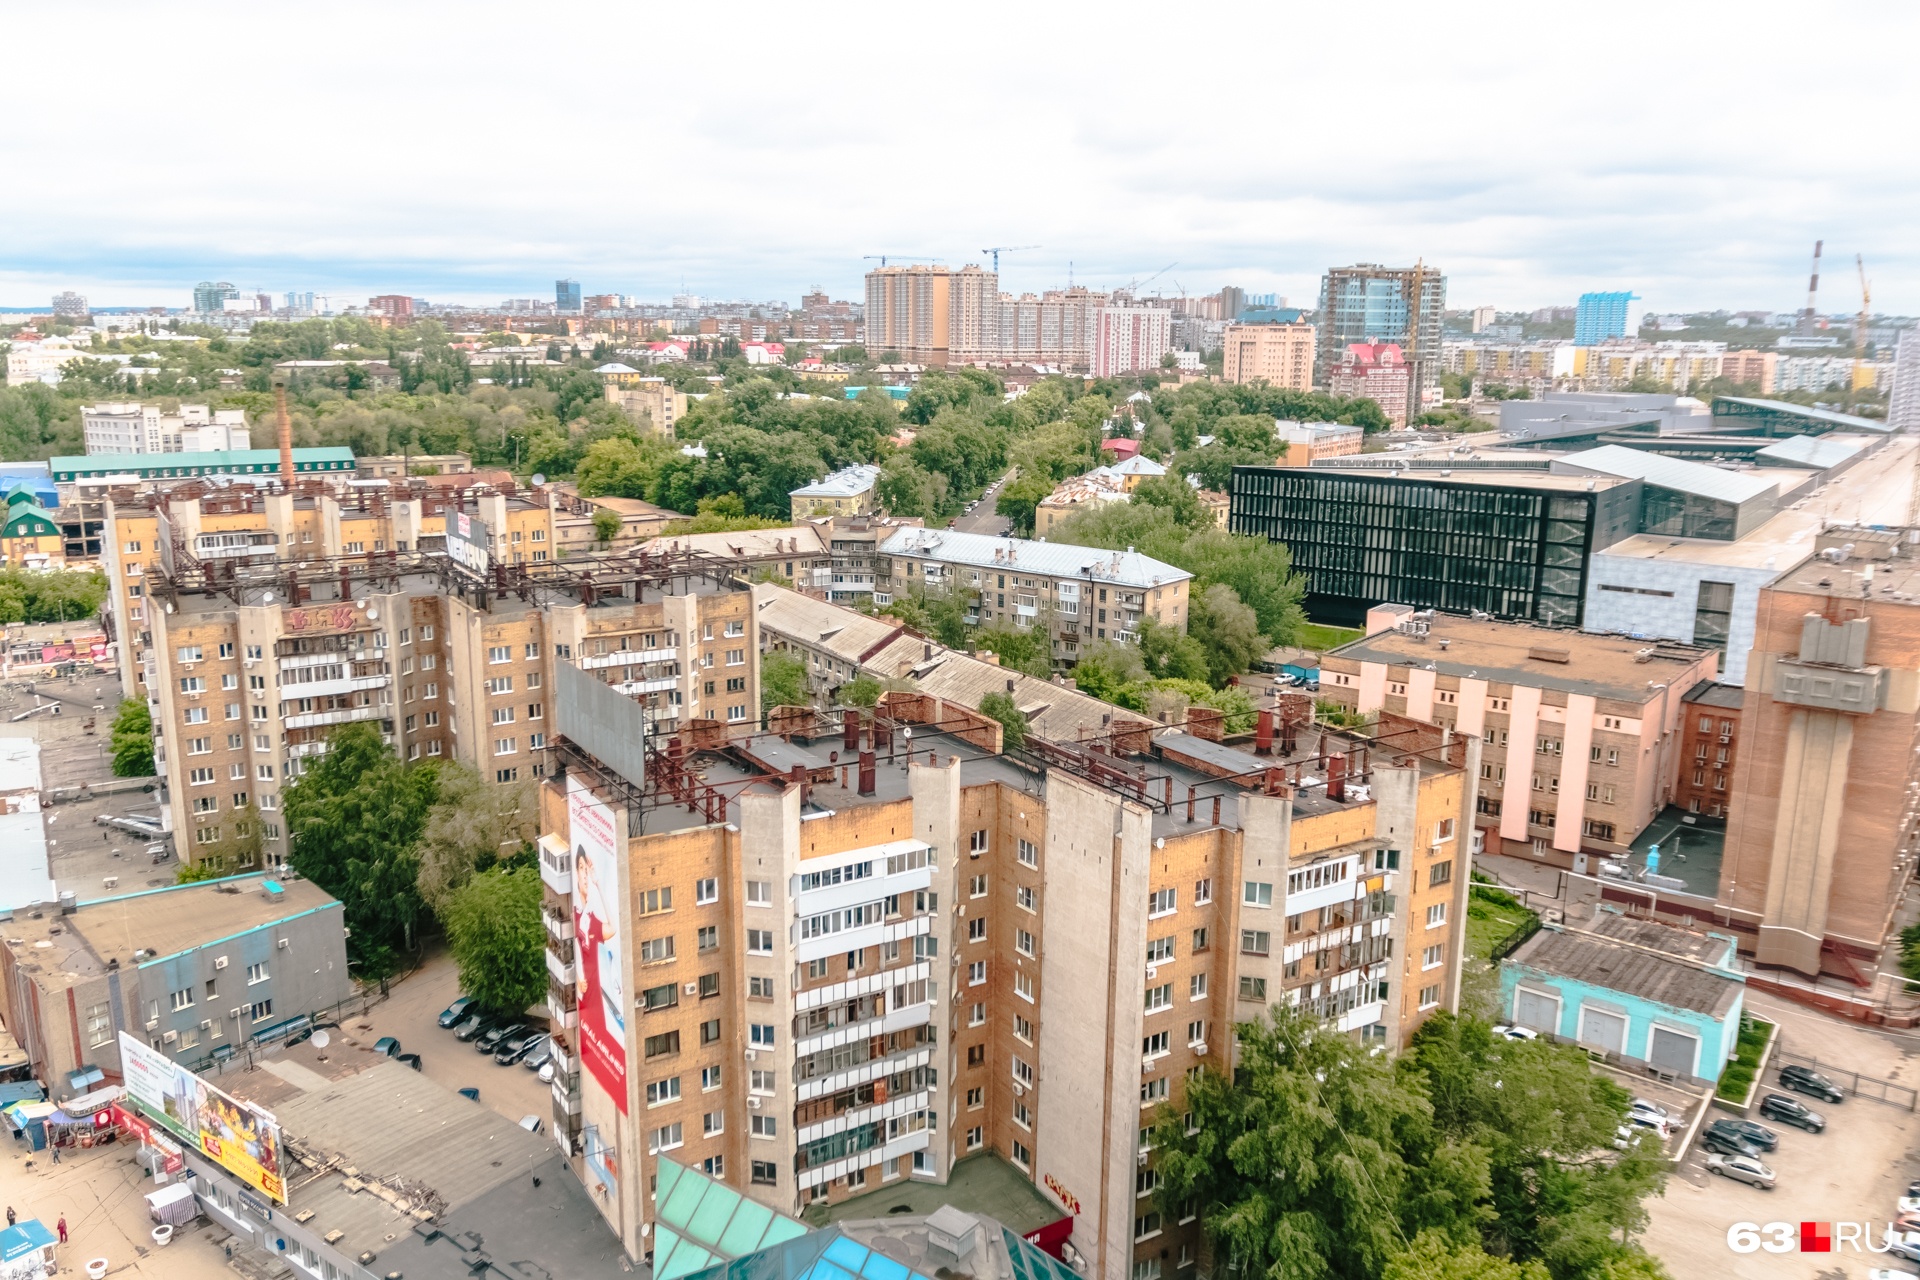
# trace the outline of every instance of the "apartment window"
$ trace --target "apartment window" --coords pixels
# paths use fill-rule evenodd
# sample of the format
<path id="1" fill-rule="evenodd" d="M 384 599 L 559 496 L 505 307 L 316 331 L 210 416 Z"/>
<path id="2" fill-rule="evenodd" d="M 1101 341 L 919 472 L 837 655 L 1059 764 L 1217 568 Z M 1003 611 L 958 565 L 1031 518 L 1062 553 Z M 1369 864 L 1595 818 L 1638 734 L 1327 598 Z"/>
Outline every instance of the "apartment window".
<path id="1" fill-rule="evenodd" d="M 488 664 L 506 663 L 511 661 L 511 646 L 507 645 L 491 646 L 488 651 Z"/>
<path id="2" fill-rule="evenodd" d="M 1252 907 L 1271 908 L 1273 888 L 1272 883 L 1246 881 L 1243 890 L 1243 904 Z"/>
<path id="3" fill-rule="evenodd" d="M 986 980 L 987 966 L 985 960 L 971 962 L 969 966 L 969 985 L 979 985 L 984 984 Z"/>
<path id="4" fill-rule="evenodd" d="M 1017 1039 L 1030 1044 L 1033 1042 L 1033 1024 L 1027 1019 L 1015 1013 L 1014 1018 L 1014 1033 Z"/>
<path id="5" fill-rule="evenodd" d="M 1440 987 L 1437 983 L 1420 989 L 1418 998 L 1420 1010 L 1424 1010 L 1436 1007 L 1440 1001 Z"/>
<path id="6" fill-rule="evenodd" d="M 1197 1046 L 1205 1043 L 1206 1037 L 1206 1024 L 1204 1020 L 1194 1020 L 1189 1022 L 1187 1032 L 1187 1038 L 1189 1046 Z"/>
<path id="7" fill-rule="evenodd" d="M 1208 974 L 1200 973 L 1191 976 L 1189 980 L 1189 1000 L 1197 1000 L 1205 998 L 1208 993 Z"/>
<path id="8" fill-rule="evenodd" d="M 1266 980 L 1261 978 L 1241 976 L 1239 986 L 1239 998 L 1243 1000 L 1264 1002 L 1266 998 Z"/>
<path id="9" fill-rule="evenodd" d="M 770 977 L 749 977 L 749 998 L 770 1000 L 774 998 L 774 980 Z M 717 994 L 717 985 L 718 975 L 708 975 L 715 979 L 715 994 Z M 707 993 L 703 990 L 703 996 Z"/>
<path id="10" fill-rule="evenodd" d="M 1446 922 L 1447 908 L 1445 902 L 1428 906 L 1426 914 L 1426 928 L 1432 928 L 1441 927 Z"/>
<path id="11" fill-rule="evenodd" d="M 1030 886 L 1017 886 L 1016 891 L 1016 903 L 1021 909 L 1031 912 L 1036 911 L 1036 890 Z"/>
<path id="12" fill-rule="evenodd" d="M 967 1129 L 965 1136 L 965 1144 L 966 1150 L 971 1151 L 979 1150 L 984 1144 L 984 1131 L 982 1126 L 975 1126 Z"/>
<path id="13" fill-rule="evenodd" d="M 777 1184 L 777 1166 L 774 1162 L 754 1160 L 750 1164 L 750 1180 L 753 1185 L 773 1186 Z"/>
<path id="14" fill-rule="evenodd" d="M 966 1064 L 969 1068 L 984 1066 L 986 1050 L 984 1044 L 976 1044 L 968 1047 L 967 1051 Z"/>
<path id="15" fill-rule="evenodd" d="M 247 971 L 247 983 L 251 985 L 268 980 L 270 976 L 266 962 L 256 962 L 249 965 Z"/>
<path id="16" fill-rule="evenodd" d="M 1212 887 L 1210 878 L 1206 878 L 1197 881 L 1195 885 L 1194 901 L 1195 905 L 1204 905 L 1212 902 Z"/>
<path id="17" fill-rule="evenodd" d="M 1444 963 L 1444 944 L 1435 944 L 1424 948 L 1422 955 L 1422 969 L 1426 970 L 1438 967 Z"/>
<path id="18" fill-rule="evenodd" d="M 767 881 L 748 880 L 745 885 L 747 904 L 757 906 L 771 906 L 771 884 Z"/>
<path id="19" fill-rule="evenodd" d="M 972 899 L 987 896 L 987 876 L 983 874 L 970 877 L 969 886 L 969 895 Z"/>
<path id="20" fill-rule="evenodd" d="M 1030 1088 L 1033 1083 L 1033 1070 L 1030 1064 L 1016 1055 L 1011 1058 L 1012 1077 L 1017 1083 Z"/>
<path id="21" fill-rule="evenodd" d="M 1171 961 L 1175 954 L 1175 943 L 1171 936 L 1149 939 L 1146 950 L 1146 962 L 1150 965 Z"/>
<path id="22" fill-rule="evenodd" d="M 659 1081 L 649 1082 L 646 1086 L 646 1103 L 650 1107 L 679 1100 L 682 1096 L 680 1078 L 676 1076 Z"/>
<path id="23" fill-rule="evenodd" d="M 967 920 L 967 936 L 970 943 L 985 941 L 987 932 L 986 927 L 986 920 L 982 917 L 975 917 Z"/>
<path id="24" fill-rule="evenodd" d="M 1148 1106 L 1166 1100 L 1169 1095 L 1169 1081 L 1167 1077 L 1161 1076 L 1142 1082 L 1140 1093 L 1141 1106 Z"/>
<path id="25" fill-rule="evenodd" d="M 184 712 L 184 724 L 195 725 L 208 723 L 210 717 L 208 708 L 202 707 L 187 707 Z"/>
<path id="26" fill-rule="evenodd" d="M 1142 1045 L 1142 1052 L 1143 1058 L 1152 1058 L 1165 1055 L 1171 1052 L 1170 1039 L 1170 1033 L 1166 1031 L 1159 1031 L 1143 1038 Z"/>
<path id="27" fill-rule="evenodd" d="M 170 999 L 171 1009 L 177 1012 L 192 1007 L 195 1003 L 193 990 L 189 987 L 170 992 Z"/>
<path id="28" fill-rule="evenodd" d="M 1436 824 L 1433 843 L 1438 844 L 1453 840 L 1455 833 L 1455 820 L 1451 818 L 1440 819 Z"/>
<path id="29" fill-rule="evenodd" d="M 1144 1240 L 1160 1234 L 1162 1220 L 1159 1211 L 1150 1211 L 1135 1218 L 1134 1237 L 1136 1241 Z"/>
<path id="30" fill-rule="evenodd" d="M 1241 937 L 1241 953 L 1246 955 L 1265 956 L 1270 954 L 1271 936 L 1268 931 L 1243 930 Z"/>
<path id="31" fill-rule="evenodd" d="M 1429 887 L 1436 887 L 1451 882 L 1451 859 L 1432 863 L 1427 873 Z"/>
<path id="32" fill-rule="evenodd" d="M 1033 986 L 1031 976 L 1021 972 L 1015 972 L 1013 983 L 1015 994 L 1021 998 L 1030 1002 L 1034 1001 Z"/>
<path id="33" fill-rule="evenodd" d="M 1170 983 L 1155 986 L 1147 989 L 1145 993 L 1145 1012 L 1150 1013 L 1170 1007 L 1172 998 L 1171 994 L 1172 988 Z"/>
<path id="34" fill-rule="evenodd" d="M 713 878 L 704 878 L 696 881 L 696 905 L 704 905 L 716 902 L 718 898 L 717 879 Z"/>
<path id="35" fill-rule="evenodd" d="M 673 939 L 670 935 L 662 938 L 643 940 L 640 947 L 640 963 L 645 964 L 661 963 L 673 960 L 675 952 Z"/>
<path id="36" fill-rule="evenodd" d="M 1031 867 L 1037 867 L 1037 846 L 1032 842 L 1021 838 L 1017 843 L 1017 857 L 1021 864 Z"/>
<path id="37" fill-rule="evenodd" d="M 773 935 L 772 930 L 747 929 L 747 949 L 749 954 L 771 955 L 773 951 Z"/>
<path id="38" fill-rule="evenodd" d="M 1209 930 L 1204 927 L 1193 929 L 1191 950 L 1196 954 L 1208 951 L 1210 947 L 1210 941 Z"/>
<path id="39" fill-rule="evenodd" d="M 775 1044 L 775 1027 L 771 1024 L 751 1024 L 749 1028 L 750 1033 L 749 1042 L 757 1048 L 773 1048 Z"/>
<path id="40" fill-rule="evenodd" d="M 968 1026 L 979 1026 L 985 1024 L 987 1016 L 985 1003 L 976 1002 L 970 1006 Z"/>
<path id="41" fill-rule="evenodd" d="M 1031 1170 L 1032 1158 L 1030 1150 L 1018 1140 L 1010 1142 L 1010 1155 L 1013 1162 L 1018 1166 L 1024 1169 Z"/>
<path id="42" fill-rule="evenodd" d="M 972 831 L 969 838 L 969 852 L 971 856 L 977 856 L 988 851 L 988 844 L 989 834 L 986 829 Z"/>
<path id="43" fill-rule="evenodd" d="M 775 1117 L 768 1115 L 754 1115 L 750 1121 L 750 1131 L 753 1137 L 770 1139 L 777 1137 L 777 1122 Z"/>
<path id="44" fill-rule="evenodd" d="M 702 1121 L 703 1129 L 703 1136 L 709 1137 L 721 1134 L 724 1130 L 724 1113 L 720 1112 L 703 1113 Z"/>
<path id="45" fill-rule="evenodd" d="M 636 906 L 639 914 L 645 915 L 672 910 L 672 892 L 670 887 L 639 891 L 635 897 Z"/>
<path id="46" fill-rule="evenodd" d="M 1177 910 L 1177 890 L 1170 888 L 1151 891 L 1149 899 L 1149 917 L 1169 914 Z"/>
<path id="47" fill-rule="evenodd" d="M 643 1055 L 647 1059 L 677 1054 L 680 1049 L 680 1032 L 675 1030 L 645 1037 L 643 1044 Z"/>
<path id="48" fill-rule="evenodd" d="M 649 1154 L 657 1154 L 683 1146 L 682 1124 L 678 1121 L 650 1131 L 648 1141 Z"/>
<path id="49" fill-rule="evenodd" d="M 1015 947 L 1020 954 L 1030 957 L 1036 956 L 1036 942 L 1035 935 L 1026 929 L 1017 929 Z"/>

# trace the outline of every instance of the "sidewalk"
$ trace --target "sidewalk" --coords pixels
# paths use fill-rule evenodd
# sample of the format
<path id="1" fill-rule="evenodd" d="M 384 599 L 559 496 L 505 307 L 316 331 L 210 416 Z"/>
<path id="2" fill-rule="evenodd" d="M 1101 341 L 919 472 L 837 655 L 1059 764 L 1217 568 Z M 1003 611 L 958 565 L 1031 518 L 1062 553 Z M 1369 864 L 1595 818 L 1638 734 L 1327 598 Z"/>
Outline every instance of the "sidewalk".
<path id="1" fill-rule="evenodd" d="M 202 1280 L 225 1272 L 225 1251 L 209 1241 L 208 1235 L 225 1235 L 204 1226 L 191 1230 L 163 1249 L 154 1248 L 144 1195 L 155 1187 L 135 1161 L 137 1146 L 126 1143 L 62 1154 L 60 1164 L 51 1164 L 49 1151 L 28 1153 L 22 1143 L 8 1141 L 0 1150 L 0 1206 L 12 1207 L 21 1219 L 38 1218 L 51 1230 L 63 1214 L 69 1226 L 70 1242 L 58 1251 L 62 1274 L 83 1274 L 87 1260 L 104 1257 L 110 1262 L 109 1275 L 175 1280 Z"/>

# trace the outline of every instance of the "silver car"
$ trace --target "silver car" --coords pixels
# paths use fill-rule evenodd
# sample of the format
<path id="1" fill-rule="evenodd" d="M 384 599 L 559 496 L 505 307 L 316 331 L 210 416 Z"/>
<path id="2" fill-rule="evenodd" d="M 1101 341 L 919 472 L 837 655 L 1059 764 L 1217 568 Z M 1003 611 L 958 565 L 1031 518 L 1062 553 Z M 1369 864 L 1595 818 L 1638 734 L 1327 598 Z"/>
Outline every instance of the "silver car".
<path id="1" fill-rule="evenodd" d="M 1763 1189 L 1772 1190 L 1775 1185 L 1775 1174 L 1773 1170 L 1754 1157 L 1743 1155 L 1725 1155 L 1717 1153 L 1706 1156 L 1706 1167 L 1710 1173 L 1742 1181 Z"/>

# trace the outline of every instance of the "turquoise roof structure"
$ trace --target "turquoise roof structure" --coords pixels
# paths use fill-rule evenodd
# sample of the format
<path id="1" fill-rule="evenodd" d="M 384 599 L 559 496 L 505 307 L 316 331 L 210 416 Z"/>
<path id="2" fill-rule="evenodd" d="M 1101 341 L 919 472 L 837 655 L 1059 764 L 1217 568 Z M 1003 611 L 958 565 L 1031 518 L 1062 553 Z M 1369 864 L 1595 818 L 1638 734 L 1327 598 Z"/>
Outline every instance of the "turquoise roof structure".
<path id="1" fill-rule="evenodd" d="M 663 1157 L 659 1160 L 656 1179 L 653 1280 L 674 1280 L 807 1235 L 807 1226 L 747 1198 L 702 1173 Z"/>
<path id="2" fill-rule="evenodd" d="M 55 482 L 69 482 L 109 475 L 131 474 L 144 479 L 188 478 L 207 475 L 270 475 L 279 473 L 280 457 L 275 448 L 184 453 L 128 453 L 56 456 L 48 465 Z M 293 449 L 295 473 L 352 473 L 356 466 L 352 449 L 342 446 Z"/>

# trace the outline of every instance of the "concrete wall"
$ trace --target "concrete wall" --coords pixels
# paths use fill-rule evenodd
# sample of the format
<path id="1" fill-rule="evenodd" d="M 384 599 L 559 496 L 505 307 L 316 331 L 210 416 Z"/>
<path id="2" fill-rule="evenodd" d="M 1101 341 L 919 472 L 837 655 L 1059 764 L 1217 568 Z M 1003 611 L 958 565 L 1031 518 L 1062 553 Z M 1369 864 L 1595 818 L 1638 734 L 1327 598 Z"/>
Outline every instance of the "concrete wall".
<path id="1" fill-rule="evenodd" d="M 1696 1011 L 1681 1009 L 1573 979 L 1553 975 L 1510 960 L 1500 965 L 1501 1017 L 1515 1017 L 1518 989 L 1521 985 L 1538 992 L 1553 992 L 1560 997 L 1559 1024 L 1547 1030 L 1571 1042 L 1579 1042 L 1581 1010 L 1587 1004 L 1628 1017 L 1624 1057 L 1645 1062 L 1653 1026 L 1662 1026 L 1697 1037 L 1700 1043 L 1693 1075 L 1714 1082 L 1736 1049 L 1745 992 L 1738 994 L 1724 1019 L 1718 1020 Z"/>
<path id="2" fill-rule="evenodd" d="M 1754 644 L 1756 614 L 1761 588 L 1778 576 L 1780 569 L 1691 562 L 1669 554 L 1658 559 L 1597 553 L 1591 557 L 1584 616 L 1586 630 L 1614 632 L 1693 643 L 1700 582 L 1728 582 L 1735 585 L 1723 683 L 1745 684 L 1748 653 Z M 1606 586 L 1635 588 L 1631 592 L 1604 590 Z"/>

